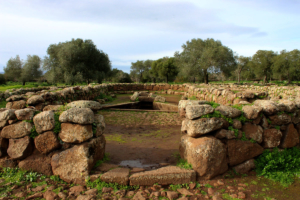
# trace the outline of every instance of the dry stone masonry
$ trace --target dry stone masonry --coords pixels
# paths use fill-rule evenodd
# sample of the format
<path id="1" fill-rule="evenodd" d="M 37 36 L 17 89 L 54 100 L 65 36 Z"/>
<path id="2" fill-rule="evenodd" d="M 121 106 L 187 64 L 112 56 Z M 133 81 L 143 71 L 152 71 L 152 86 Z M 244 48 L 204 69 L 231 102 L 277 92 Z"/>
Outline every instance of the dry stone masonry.
<path id="1" fill-rule="evenodd" d="M 131 100 L 154 102 L 153 106 L 161 107 L 166 100 L 158 94 L 167 94 L 182 95 L 183 97 L 177 108 L 179 115 L 183 118 L 181 130 L 183 134 L 179 148 L 181 157 L 187 160 L 193 166 L 193 170 L 187 170 L 172 166 L 164 167 L 157 170 L 136 173 L 130 176 L 129 169 L 117 168 L 105 173 L 100 177 L 102 181 L 111 182 L 127 185 L 180 184 L 195 181 L 197 175 L 201 179 L 210 179 L 225 172 L 230 168 L 234 168 L 238 173 L 245 173 L 255 167 L 254 158 L 260 155 L 265 149 L 280 148 L 290 148 L 299 144 L 300 122 L 300 88 L 293 86 L 280 86 L 228 85 L 224 84 L 218 85 L 188 84 L 177 85 L 161 84 L 103 84 L 99 85 L 92 85 L 61 88 L 55 87 L 48 87 L 7 91 L 0 94 L 0 98 L 5 98 L 7 102 L 6 109 L 0 109 L 0 167 L 14 167 L 18 165 L 22 169 L 35 171 L 48 175 L 57 175 L 62 179 L 68 182 L 83 184 L 88 177 L 92 180 L 98 179 L 100 175 L 90 175 L 91 171 L 96 162 L 104 157 L 106 143 L 104 136 L 105 125 L 103 116 L 95 113 L 102 108 L 101 103 L 105 100 L 94 101 L 101 93 L 132 94 Z M 147 93 L 151 90 L 157 94 Z M 197 100 L 185 100 L 191 98 Z"/>

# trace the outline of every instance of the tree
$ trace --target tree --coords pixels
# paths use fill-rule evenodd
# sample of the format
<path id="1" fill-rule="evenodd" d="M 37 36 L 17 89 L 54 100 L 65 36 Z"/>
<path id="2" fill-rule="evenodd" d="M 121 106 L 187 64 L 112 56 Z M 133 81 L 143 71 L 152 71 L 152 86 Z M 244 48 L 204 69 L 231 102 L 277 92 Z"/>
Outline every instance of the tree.
<path id="1" fill-rule="evenodd" d="M 153 62 L 152 60 L 148 60 L 144 61 L 137 60 L 136 62 L 132 62 L 131 65 L 130 70 L 130 75 L 139 82 L 144 82 L 148 80 L 144 80 L 142 79 L 147 79 L 147 75 L 149 70 L 150 70 L 152 62 Z"/>
<path id="2" fill-rule="evenodd" d="M 6 84 L 6 82 L 4 74 L 0 74 L 0 85 L 2 85 Z"/>
<path id="3" fill-rule="evenodd" d="M 271 78 L 272 71 L 271 71 L 275 56 L 276 56 L 276 53 L 272 51 L 264 50 L 259 50 L 253 55 L 252 60 L 252 68 L 254 69 L 254 73 L 255 73 L 257 77 L 263 77 L 263 82 L 264 84 L 267 80 L 267 76 L 270 75 Z"/>
<path id="4" fill-rule="evenodd" d="M 175 51 L 175 57 L 178 62 L 181 63 L 183 68 L 188 68 L 188 71 L 193 72 L 198 72 L 199 75 L 203 73 L 205 82 L 207 85 L 208 81 L 208 73 L 214 70 L 218 70 L 222 71 L 227 77 L 236 65 L 232 50 L 225 46 L 223 46 L 221 42 L 217 40 L 211 39 L 201 40 L 203 39 L 192 39 L 191 41 L 187 41 L 186 44 L 181 45 L 183 50 L 181 53 Z"/>
<path id="5" fill-rule="evenodd" d="M 249 64 L 250 59 L 251 59 L 250 57 L 238 56 L 237 59 L 237 67 L 236 72 L 238 76 L 238 83 L 240 83 L 240 78 L 242 70 L 244 70 Z"/>
<path id="6" fill-rule="evenodd" d="M 170 77 L 174 76 L 178 74 L 178 72 L 177 68 L 175 64 L 175 59 L 173 58 L 164 57 L 164 58 L 159 59 L 153 62 L 152 63 L 150 73 L 156 77 L 159 77 L 166 78 L 166 82 L 168 83 Z"/>
<path id="7" fill-rule="evenodd" d="M 59 78 L 73 85 L 79 76 L 86 80 L 88 84 L 92 80 L 97 80 L 97 82 L 101 82 L 104 77 L 111 69 L 111 64 L 108 55 L 102 51 L 97 49 L 93 42 L 91 40 L 73 39 L 64 43 L 54 44 L 50 45 L 47 50 L 49 57 L 46 58 L 44 62 L 44 69 L 49 70 L 52 75 L 54 81 L 58 81 L 54 77 L 58 73 Z"/>
<path id="8" fill-rule="evenodd" d="M 24 86 L 26 82 L 33 80 L 35 80 L 41 77 L 43 72 L 42 73 L 41 66 L 42 60 L 38 57 L 40 56 L 34 55 L 32 56 L 28 54 L 27 59 L 22 69 L 21 76 L 21 78 L 20 78 L 23 83 Z"/>
<path id="9" fill-rule="evenodd" d="M 19 55 L 17 55 L 16 58 L 10 58 L 7 63 L 6 67 L 4 67 L 4 75 L 6 79 L 7 80 L 16 81 L 20 79 L 22 70 L 22 66 L 23 64 L 21 60 L 20 59 Z"/>
<path id="10" fill-rule="evenodd" d="M 274 62 L 272 68 L 273 71 L 276 76 L 285 76 L 287 79 L 289 84 L 291 82 L 291 78 L 299 71 L 300 67 L 300 51 L 296 49 L 295 50 L 288 52 L 286 50 L 282 50 L 279 55 L 278 55 L 274 58 Z"/>

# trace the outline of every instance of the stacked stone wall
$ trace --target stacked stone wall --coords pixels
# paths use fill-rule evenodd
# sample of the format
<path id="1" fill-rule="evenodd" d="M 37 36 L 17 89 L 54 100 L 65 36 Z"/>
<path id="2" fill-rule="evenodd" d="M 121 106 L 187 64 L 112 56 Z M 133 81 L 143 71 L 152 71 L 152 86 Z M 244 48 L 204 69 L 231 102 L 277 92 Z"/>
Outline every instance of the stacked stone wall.
<path id="1" fill-rule="evenodd" d="M 183 134 L 180 145 L 180 153 L 182 157 L 192 164 L 193 168 L 201 178 L 210 179 L 218 175 L 223 173 L 232 167 L 239 173 L 245 173 L 255 167 L 254 158 L 263 153 L 264 149 L 283 148 L 291 148 L 299 144 L 300 126 L 300 104 L 287 100 L 281 100 L 278 102 L 267 100 L 258 100 L 254 101 L 254 105 L 246 105 L 238 108 L 222 105 L 212 107 L 210 102 L 193 100 L 181 100 L 179 104 L 179 113 L 184 118 L 181 130 Z"/>

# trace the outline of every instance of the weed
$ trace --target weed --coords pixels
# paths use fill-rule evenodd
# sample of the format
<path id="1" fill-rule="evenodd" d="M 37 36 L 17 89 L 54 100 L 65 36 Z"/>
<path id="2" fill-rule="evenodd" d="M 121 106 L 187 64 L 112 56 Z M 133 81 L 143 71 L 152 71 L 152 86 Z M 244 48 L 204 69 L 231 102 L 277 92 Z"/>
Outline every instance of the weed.
<path id="1" fill-rule="evenodd" d="M 174 185 L 172 184 L 169 186 L 171 190 L 176 191 L 178 191 L 176 190 L 182 188 L 182 185 L 180 184 Z"/>
<path id="2" fill-rule="evenodd" d="M 105 153 L 103 159 L 102 160 L 98 160 L 95 165 L 94 168 L 96 168 L 105 162 L 110 160 L 109 155 L 108 153 Z"/>
<path id="3" fill-rule="evenodd" d="M 280 130 L 280 126 L 275 126 L 275 129 Z"/>
<path id="4" fill-rule="evenodd" d="M 218 118 L 222 118 L 227 121 L 230 123 L 228 124 L 233 124 L 233 120 L 232 119 L 227 117 L 223 115 L 218 111 L 214 111 L 214 112 L 209 114 L 203 115 L 202 114 L 201 118 L 212 118 L 214 117 Z"/>
<path id="5" fill-rule="evenodd" d="M 192 100 L 197 100 L 196 96 L 193 96 L 188 99 Z"/>
<path id="6" fill-rule="evenodd" d="M 222 195 L 223 198 L 229 200 L 239 200 L 241 199 L 231 197 L 228 193 L 226 193 Z"/>
<path id="7" fill-rule="evenodd" d="M 208 102 L 207 104 L 211 105 L 213 108 L 218 108 L 216 107 L 220 106 L 220 104 L 213 102 Z"/>
<path id="8" fill-rule="evenodd" d="M 258 176 L 263 176 L 272 180 L 280 182 L 283 186 L 287 186 L 294 182 L 294 177 L 300 173 L 300 149 L 299 149 L 295 147 L 289 149 L 285 149 L 279 153 L 278 148 L 273 149 L 272 153 L 268 150 L 266 150 L 255 160 L 256 166 L 256 171 Z"/>
<path id="9" fill-rule="evenodd" d="M 271 120 L 267 118 L 268 125 L 269 124 L 273 123 L 271 121 Z"/>
<path id="10" fill-rule="evenodd" d="M 180 158 L 177 163 L 177 166 L 185 169 L 191 169 L 189 170 L 193 169 L 191 164 L 189 163 L 185 160 L 181 158 Z"/>
<path id="11" fill-rule="evenodd" d="M 242 111 L 242 109 L 244 105 L 240 105 L 237 104 L 235 105 L 230 106 L 232 107 Z"/>
<path id="12" fill-rule="evenodd" d="M 236 138 L 238 138 L 238 136 L 239 130 L 237 129 L 235 129 L 231 126 L 229 126 L 228 129 L 229 130 L 233 131 Z"/>
<path id="13" fill-rule="evenodd" d="M 29 137 L 33 138 L 33 139 L 39 135 L 36 130 L 36 128 L 34 124 L 33 126 L 30 133 Z"/>
<path id="14" fill-rule="evenodd" d="M 205 184 L 204 186 L 208 188 L 213 188 L 213 186 L 209 184 Z"/>
<path id="15" fill-rule="evenodd" d="M 37 172 L 29 172 L 26 176 L 25 180 L 28 181 L 33 182 L 34 180 L 35 182 L 38 176 Z"/>
<path id="16" fill-rule="evenodd" d="M 94 136 L 96 134 L 97 130 L 97 125 L 98 124 L 94 123 L 92 125 L 92 129 Z"/>
<path id="17" fill-rule="evenodd" d="M 54 113 L 55 125 L 54 129 L 53 130 L 54 133 L 58 134 L 61 130 L 61 121 L 60 123 L 59 118 L 60 114 L 58 113 Z"/>
<path id="18" fill-rule="evenodd" d="M 207 195 L 207 192 L 206 192 L 202 190 L 199 192 L 203 195 Z"/>

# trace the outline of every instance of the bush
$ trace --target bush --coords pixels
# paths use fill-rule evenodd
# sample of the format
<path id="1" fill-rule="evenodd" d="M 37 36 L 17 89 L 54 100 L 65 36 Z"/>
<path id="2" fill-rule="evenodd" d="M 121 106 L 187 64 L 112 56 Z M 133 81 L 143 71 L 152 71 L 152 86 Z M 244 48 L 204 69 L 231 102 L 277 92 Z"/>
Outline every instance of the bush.
<path id="1" fill-rule="evenodd" d="M 294 182 L 294 177 L 300 173 L 300 149 L 296 147 L 294 147 L 290 149 L 286 149 L 280 152 L 279 153 L 278 148 L 273 149 L 272 153 L 270 150 L 266 150 L 257 158 L 255 162 L 256 166 L 256 171 L 258 176 L 263 176 L 272 180 L 280 182 L 282 185 L 287 186 Z"/>
<path id="2" fill-rule="evenodd" d="M 0 85 L 2 85 L 6 84 L 6 80 L 5 79 L 4 74 L 0 74 Z"/>

